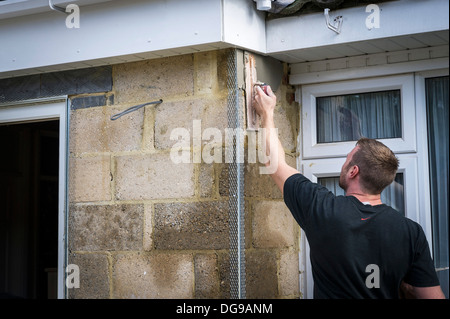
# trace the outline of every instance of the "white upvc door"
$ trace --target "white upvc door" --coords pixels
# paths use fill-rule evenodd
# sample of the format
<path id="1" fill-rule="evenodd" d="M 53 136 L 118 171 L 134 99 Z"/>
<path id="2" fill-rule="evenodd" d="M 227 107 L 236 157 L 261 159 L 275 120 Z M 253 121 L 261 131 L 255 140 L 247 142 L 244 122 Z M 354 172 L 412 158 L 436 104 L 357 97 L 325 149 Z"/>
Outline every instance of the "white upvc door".
<path id="1" fill-rule="evenodd" d="M 43 121 L 55 119 L 59 119 L 59 166 L 58 197 L 58 256 L 57 279 L 57 295 L 58 299 L 65 298 L 66 294 L 65 287 L 66 242 L 66 220 L 67 190 L 67 162 L 68 136 L 67 132 L 68 124 L 67 100 L 66 97 L 58 97 L 48 99 L 34 100 L 32 105 L 26 102 L 0 106 L 0 124 Z"/>
<path id="2" fill-rule="evenodd" d="M 302 110 L 300 117 L 299 155 L 297 159 L 297 167 L 303 174 L 314 182 L 319 182 L 321 178 L 338 177 L 346 156 L 355 145 L 357 139 L 322 143 L 318 143 L 318 117 L 323 115 L 323 110 L 318 111 L 318 98 L 329 99 L 326 103 L 331 104 L 331 100 L 336 101 L 343 97 L 344 99 L 371 92 L 381 92 L 391 90 L 399 90 L 400 104 L 399 118 L 397 122 L 401 125 L 400 136 L 393 138 L 376 138 L 391 148 L 400 160 L 399 172 L 402 176 L 401 192 L 396 195 L 404 201 L 405 216 L 417 222 L 423 227 L 430 246 L 432 242 L 432 225 L 431 218 L 427 131 L 427 119 L 425 97 L 425 78 L 449 74 L 447 69 L 442 70 L 353 80 L 305 85 L 298 87 L 298 96 L 301 96 Z M 304 289 L 303 294 L 305 298 L 313 298 L 313 281 L 309 253 L 309 246 L 305 235 L 302 230 L 301 237 L 300 276 L 300 283 Z M 327 117 L 335 118 L 337 114 L 333 113 Z M 364 119 L 359 122 L 364 126 Z M 356 115 L 351 110 L 352 116 Z"/>

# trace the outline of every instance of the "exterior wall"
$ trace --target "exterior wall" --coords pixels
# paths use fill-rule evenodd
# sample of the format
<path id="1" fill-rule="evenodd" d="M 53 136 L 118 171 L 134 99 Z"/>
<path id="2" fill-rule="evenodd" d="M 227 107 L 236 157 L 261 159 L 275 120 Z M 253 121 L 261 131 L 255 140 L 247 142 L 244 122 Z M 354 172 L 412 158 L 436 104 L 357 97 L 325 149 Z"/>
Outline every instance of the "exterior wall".
<path id="1" fill-rule="evenodd" d="M 114 65 L 112 69 L 112 86 L 110 91 L 70 96 L 72 103 L 70 126 L 69 193 L 70 204 L 68 232 L 69 263 L 77 264 L 80 269 L 80 288 L 69 290 L 69 298 L 230 298 L 228 203 L 228 174 L 226 163 L 175 163 L 170 160 L 170 151 L 175 142 L 169 138 L 174 128 L 186 128 L 193 136 L 193 120 L 201 120 L 201 128 L 215 127 L 221 130 L 223 137 L 227 122 L 227 49 Z M 257 164 L 245 164 L 246 264 L 247 298 L 292 298 L 300 296 L 298 280 L 299 228 L 282 201 L 282 195 L 270 178 L 259 174 Z M 287 74 L 277 94 L 279 100 L 276 120 L 280 127 L 280 135 L 291 165 L 295 165 L 295 143 L 298 125 L 296 104 L 293 100 L 294 89 L 287 85 Z M 131 106 L 159 99 L 165 100 L 161 105 L 149 105 L 111 122 L 110 116 Z M 191 139 L 190 153 L 194 152 Z"/>

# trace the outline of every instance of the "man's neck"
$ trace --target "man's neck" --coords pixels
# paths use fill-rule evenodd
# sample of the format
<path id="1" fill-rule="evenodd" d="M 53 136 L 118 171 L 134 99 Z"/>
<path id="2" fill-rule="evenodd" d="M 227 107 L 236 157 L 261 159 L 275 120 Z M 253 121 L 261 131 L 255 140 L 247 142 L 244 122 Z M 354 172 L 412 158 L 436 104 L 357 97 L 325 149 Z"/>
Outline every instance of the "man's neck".
<path id="1" fill-rule="evenodd" d="M 364 203 L 368 203 L 373 206 L 382 204 L 381 197 L 381 195 L 379 194 L 371 195 L 373 194 L 366 194 L 360 191 L 348 191 L 350 192 L 346 192 L 346 196 L 353 196 L 357 198 L 360 202 Z"/>

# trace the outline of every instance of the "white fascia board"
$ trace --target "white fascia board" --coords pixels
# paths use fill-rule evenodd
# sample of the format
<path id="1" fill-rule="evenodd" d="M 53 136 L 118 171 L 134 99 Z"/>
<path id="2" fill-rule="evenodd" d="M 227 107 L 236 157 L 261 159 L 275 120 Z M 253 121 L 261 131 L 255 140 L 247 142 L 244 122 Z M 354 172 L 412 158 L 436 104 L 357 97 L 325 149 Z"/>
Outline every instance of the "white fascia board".
<path id="1" fill-rule="evenodd" d="M 33 14 L 41 13 L 49 11 L 49 0 L 8 0 L 0 2 L 0 20 L 10 18 Z M 53 5 L 58 6 L 64 8 L 69 4 L 75 4 L 79 6 L 91 5 L 104 2 L 113 1 L 111 0 L 53 0 L 52 3 Z"/>
<path id="2" fill-rule="evenodd" d="M 254 1 L 250 0 L 223 0 L 223 41 L 237 47 L 259 53 L 264 54 L 266 53 L 266 24 L 265 20 L 266 12 L 256 10 Z"/>
<path id="3" fill-rule="evenodd" d="M 3 50 L 0 50 L 0 78 L 21 75 L 116 63 L 128 62 L 143 59 L 210 50 L 227 47 L 237 47 L 265 54 L 265 12 L 256 11 L 254 1 L 230 0 L 154 0 L 150 1 L 138 0 L 122 1 L 92 0 L 96 2 L 109 2 L 80 6 L 80 28 L 66 28 L 66 14 L 49 9 L 47 0 L 37 0 L 33 6 L 28 0 L 17 3 L 17 9 L 10 8 L 11 13 L 15 14 L 14 18 L 5 19 L 0 16 L 0 41 Z M 53 1 L 62 7 L 66 1 Z M 71 1 L 80 4 L 87 0 Z"/>
<path id="4" fill-rule="evenodd" d="M 0 73 L 5 72 L 11 73 L 19 70 L 45 68 L 56 65 L 64 65 L 94 60 L 108 59 L 116 57 L 144 54 L 162 51 L 173 48 L 193 47 L 222 42 L 222 0 L 197 0 L 193 1 L 177 0 L 160 0 L 146 1 L 132 0 L 130 1 L 111 1 L 106 4 L 102 4 L 80 7 L 80 28 L 67 29 L 65 21 L 67 16 L 60 12 L 49 10 L 48 12 L 0 20 L 0 41 L 2 48 L 0 52 Z"/>
<path id="5" fill-rule="evenodd" d="M 366 6 L 353 7 L 328 12 L 332 21 L 337 16 L 343 16 L 342 30 L 339 35 L 326 27 L 324 13 L 313 13 L 267 21 L 267 54 L 311 48 L 362 41 L 444 30 L 449 30 L 449 2 L 445 0 L 433 0 L 421 1 L 399 0 L 379 3 L 380 12 L 380 27 L 369 30 L 366 26 L 366 19 L 372 12 L 366 12 Z"/>

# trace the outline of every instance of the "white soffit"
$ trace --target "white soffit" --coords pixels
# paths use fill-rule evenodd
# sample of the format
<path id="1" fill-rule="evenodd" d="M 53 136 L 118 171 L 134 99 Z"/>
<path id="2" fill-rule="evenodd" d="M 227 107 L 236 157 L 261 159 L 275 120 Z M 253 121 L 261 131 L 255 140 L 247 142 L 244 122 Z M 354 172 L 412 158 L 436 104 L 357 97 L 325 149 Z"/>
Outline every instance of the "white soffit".
<path id="1" fill-rule="evenodd" d="M 313 13 L 267 21 L 267 54 L 286 62 L 295 63 L 353 56 L 434 46 L 448 44 L 449 14 L 449 2 L 445 0 L 434 0 L 420 1 L 400 0 L 379 3 L 380 13 L 380 23 L 379 28 L 368 29 L 366 25 L 366 18 L 373 12 L 366 12 L 366 6 L 353 7 L 329 12 L 332 22 L 335 16 L 341 15 L 343 18 L 342 29 L 339 35 L 326 27 L 324 13 Z"/>

